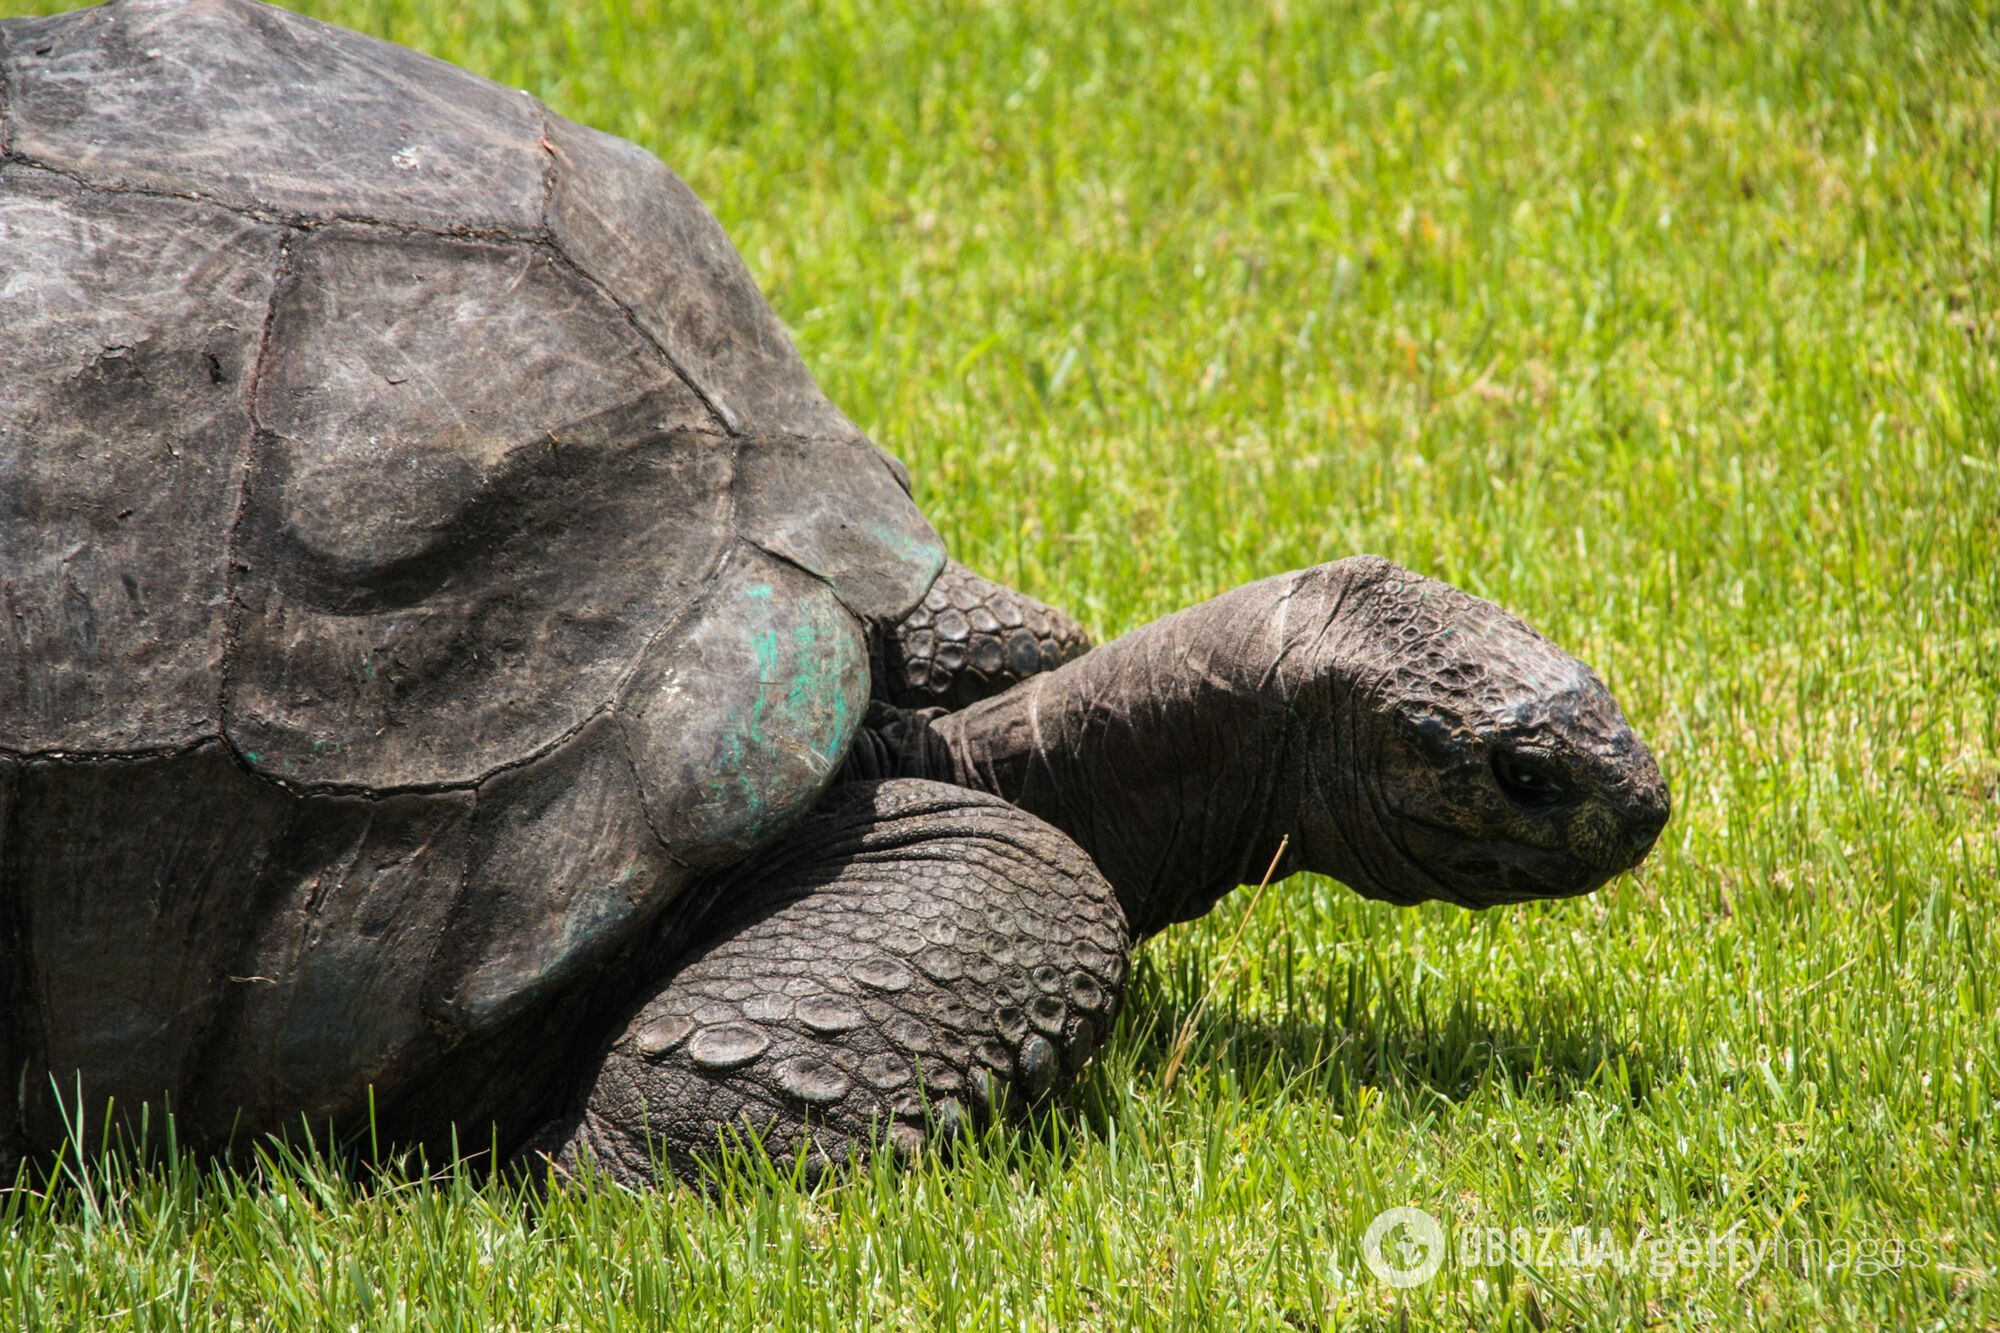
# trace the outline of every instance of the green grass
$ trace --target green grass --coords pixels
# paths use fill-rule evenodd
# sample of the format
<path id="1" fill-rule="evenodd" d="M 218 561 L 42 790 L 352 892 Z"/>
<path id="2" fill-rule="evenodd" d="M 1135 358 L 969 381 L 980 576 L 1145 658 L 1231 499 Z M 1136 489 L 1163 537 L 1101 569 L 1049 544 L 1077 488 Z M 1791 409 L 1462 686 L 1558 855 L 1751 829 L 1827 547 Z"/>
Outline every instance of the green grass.
<path id="1" fill-rule="evenodd" d="M 606 0 L 578 7 L 329 0 L 312 13 L 435 51 L 660 152 L 719 214 L 834 400 L 913 468 L 921 500 L 959 556 L 1116 632 L 1255 576 L 1371 549 L 1504 602 L 1600 668 L 1662 760 L 1678 809 L 1653 861 L 1590 899 L 1487 913 L 1381 907 L 1309 878 L 1267 893 L 1234 959 L 1221 952 L 1248 895 L 1149 946 L 1119 1031 L 1078 1092 L 1030 1133 L 989 1135 L 948 1164 L 862 1173 L 813 1191 L 743 1162 L 724 1194 L 569 1192 L 531 1226 L 507 1190 L 461 1171 L 355 1187 L 308 1159 L 232 1176 L 178 1165 L 0 1203 L 0 1322 L 197 1328 L 214 1319 L 340 1327 L 1052 1325 L 1961 1328 L 2000 1321 L 2000 1067 L 2000 266 L 2000 28 L 1983 7 L 1687 0 L 1657 6 L 1176 0 L 1104 6 Z M 1378 1209 L 1408 1202 L 1454 1227 L 1586 1228 L 1617 1239 L 1904 1240 L 1928 1259 L 1873 1276 L 1800 1256 L 1742 1271 L 1454 1265 L 1409 1294 L 1380 1285 L 1359 1262 L 1359 1237 Z M 1185 1070 L 1162 1086 L 1171 1034 L 1207 988 L 1216 988 Z"/>

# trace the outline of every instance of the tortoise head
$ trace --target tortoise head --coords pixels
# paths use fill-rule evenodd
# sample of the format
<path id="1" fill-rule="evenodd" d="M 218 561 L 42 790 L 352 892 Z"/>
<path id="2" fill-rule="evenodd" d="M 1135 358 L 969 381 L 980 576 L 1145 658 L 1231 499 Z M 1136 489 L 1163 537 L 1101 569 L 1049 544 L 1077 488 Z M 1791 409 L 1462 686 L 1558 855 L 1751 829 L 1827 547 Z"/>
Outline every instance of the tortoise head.
<path id="1" fill-rule="evenodd" d="M 1591 670 L 1500 608 L 1375 556 L 1360 556 L 1262 580 L 1154 622 L 976 705 L 927 719 L 892 741 L 898 775 L 933 775 L 991 792 L 1052 823 L 1080 844 L 1117 891 L 1129 924 L 1139 936 L 1203 914 L 1238 884 L 1307 870 L 1332 875 L 1366 896 L 1404 904 L 1439 898 L 1470 907 L 1586 893 L 1640 862 L 1666 824 L 1669 797 L 1655 762 Z"/>
<path id="2" fill-rule="evenodd" d="M 1324 718 L 1342 734 L 1307 750 L 1314 812 L 1306 821 L 1306 857 L 1367 896 L 1403 903 L 1439 898 L 1471 907 L 1589 892 L 1643 860 L 1669 818 L 1669 796 L 1657 765 L 1600 679 L 1588 667 L 1497 606 L 1376 557 L 1345 561 L 1344 594 L 1323 641 L 1334 655 L 1325 672 L 1337 684 Z M 1338 762 L 1311 763 L 1314 753 L 1342 756 Z"/>

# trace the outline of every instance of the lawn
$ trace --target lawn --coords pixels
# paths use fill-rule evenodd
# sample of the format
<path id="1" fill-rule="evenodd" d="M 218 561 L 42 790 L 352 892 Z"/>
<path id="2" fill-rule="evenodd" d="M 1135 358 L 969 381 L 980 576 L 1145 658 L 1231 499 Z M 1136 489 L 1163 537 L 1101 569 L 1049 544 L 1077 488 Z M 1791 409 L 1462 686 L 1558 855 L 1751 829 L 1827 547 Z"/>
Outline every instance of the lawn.
<path id="1" fill-rule="evenodd" d="M 1510 606 L 1600 669 L 1662 761 L 1677 813 L 1649 863 L 1588 899 L 1487 912 L 1379 906 L 1312 877 L 1273 887 L 1229 949 L 1250 894 L 1148 945 L 1118 1031 L 1077 1092 L 1024 1132 L 990 1132 L 949 1161 L 801 1186 L 786 1165 L 737 1160 L 721 1193 L 568 1191 L 531 1219 L 505 1185 L 448 1165 L 348 1183 L 308 1157 L 241 1174 L 98 1164 L 89 1185 L 0 1201 L 0 1323 L 196 1329 L 217 1320 L 335 1327 L 984 1326 L 1964 1328 L 2000 1322 L 2000 1020 L 2000 21 L 1984 7 L 1703 0 L 1649 6 L 1500 0 L 938 4 L 315 0 L 309 12 L 456 60 L 659 152 L 719 215 L 833 399 L 912 469 L 919 498 L 958 557 L 1075 612 L 1104 637 L 1256 576 L 1373 550 Z M 1363 1231 L 1392 1204 L 1426 1209 L 1448 1233 L 1443 1270 L 1405 1291 L 1363 1264 Z M 1164 1077 L 1175 1033 L 1206 994 L 1185 1066 Z"/>

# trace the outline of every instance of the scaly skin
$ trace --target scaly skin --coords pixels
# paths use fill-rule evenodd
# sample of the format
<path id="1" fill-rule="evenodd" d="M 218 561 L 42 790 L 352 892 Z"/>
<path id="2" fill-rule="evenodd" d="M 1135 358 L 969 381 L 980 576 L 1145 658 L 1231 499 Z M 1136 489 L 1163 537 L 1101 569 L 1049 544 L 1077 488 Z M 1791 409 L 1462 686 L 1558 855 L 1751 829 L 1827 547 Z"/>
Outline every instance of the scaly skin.
<path id="1" fill-rule="evenodd" d="M 739 889 L 717 937 L 695 948 L 614 1041 L 583 1102 L 536 1143 L 565 1168 L 588 1156 L 622 1179 L 648 1179 L 655 1145 L 682 1174 L 727 1125 L 748 1126 L 781 1148 L 810 1138 L 822 1160 L 884 1140 L 907 1150 L 966 1110 L 965 1090 L 990 1074 L 1033 1101 L 1064 1084 L 1104 1030 L 1124 976 L 1123 942 L 1203 913 L 1235 885 L 1256 879 L 1288 836 L 1279 878 L 1303 870 L 1332 874 L 1366 895 L 1404 904 L 1438 897 L 1470 907 L 1587 892 L 1643 859 L 1668 817 L 1668 796 L 1653 760 L 1591 671 L 1502 609 L 1375 557 L 1358 557 L 1250 585 L 1160 621 L 958 713 L 877 706 L 834 794 L 785 845 L 730 877 Z M 1100 999 L 1081 1015 L 1056 1003 L 1044 1039 L 1018 1021 L 1024 1000 L 1056 994 L 1079 979 Z M 813 1023 L 797 1005 L 820 993 L 837 994 L 841 1023 Z M 870 976 L 896 978 L 893 994 L 874 994 Z"/>
<path id="2" fill-rule="evenodd" d="M 1403 904 L 1439 898 L 1471 907 L 1587 892 L 1641 860 L 1668 817 L 1668 796 L 1654 761 L 1590 669 L 1499 608 L 1375 557 L 1359 557 L 1254 583 L 1155 623 L 980 705 L 948 715 L 875 712 L 872 739 L 849 759 L 878 775 L 926 776 L 993 793 L 1048 820 L 1081 844 L 1115 887 L 1139 935 L 1203 913 L 1233 886 L 1257 878 L 1286 834 L 1291 840 L 1279 877 L 1304 870 L 1333 875 L 1365 895 Z"/>
<path id="3" fill-rule="evenodd" d="M 914 1153 L 930 1136 L 1042 1097 L 1070 1080 L 1109 1030 L 1126 975 L 1129 933 L 1111 890 L 1072 841 L 1040 820 L 989 796 L 929 781 L 843 784 L 775 851 L 728 877 L 716 934 L 673 974 L 672 981 L 630 1015 L 588 1079 L 588 1094 L 528 1146 L 567 1174 L 584 1161 L 630 1185 L 650 1182 L 657 1153 L 681 1176 L 696 1176 L 700 1155 L 729 1134 L 753 1136 L 784 1157 L 809 1139 L 813 1169 L 883 1144 Z"/>
<path id="4" fill-rule="evenodd" d="M 947 561 L 919 606 L 890 633 L 878 637 L 872 653 L 875 692 L 878 698 L 906 708 L 960 708 L 994 695 L 1038 673 L 1050 671 L 1088 651 L 1092 643 L 1083 629 L 1064 613 L 984 577 L 955 561 Z"/>

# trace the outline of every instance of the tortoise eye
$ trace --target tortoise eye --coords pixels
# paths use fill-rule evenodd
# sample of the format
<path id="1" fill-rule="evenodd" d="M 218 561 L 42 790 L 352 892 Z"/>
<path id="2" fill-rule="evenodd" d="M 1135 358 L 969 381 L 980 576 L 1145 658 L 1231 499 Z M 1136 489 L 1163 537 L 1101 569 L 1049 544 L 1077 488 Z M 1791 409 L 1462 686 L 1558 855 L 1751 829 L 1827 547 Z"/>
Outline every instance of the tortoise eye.
<path id="1" fill-rule="evenodd" d="M 1496 779 L 1503 790 L 1515 801 L 1529 805 L 1547 805 L 1560 799 L 1566 793 L 1562 781 L 1546 760 L 1516 751 L 1495 751 L 1492 763 Z"/>

